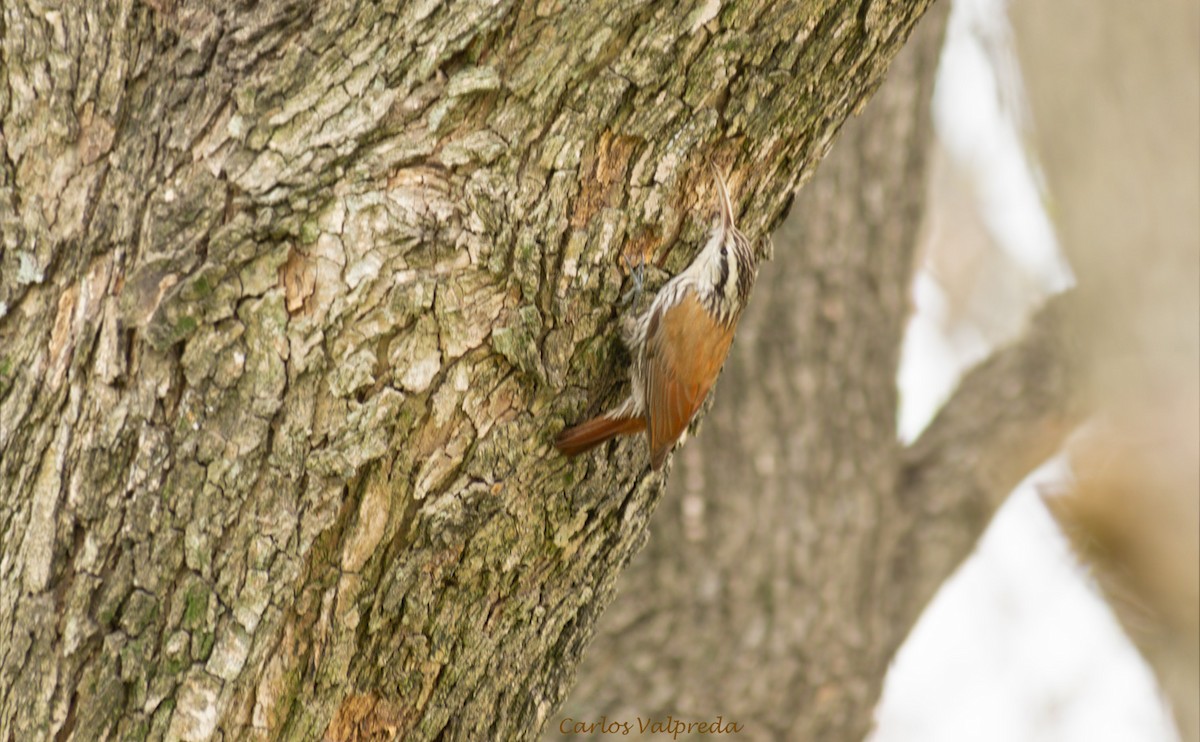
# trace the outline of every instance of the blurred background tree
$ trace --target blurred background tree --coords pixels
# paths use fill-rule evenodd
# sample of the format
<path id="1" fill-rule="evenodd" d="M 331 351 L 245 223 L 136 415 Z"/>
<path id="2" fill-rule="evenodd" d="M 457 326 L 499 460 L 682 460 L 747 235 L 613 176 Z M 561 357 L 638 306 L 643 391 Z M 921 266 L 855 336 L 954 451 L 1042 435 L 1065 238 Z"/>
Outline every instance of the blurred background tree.
<path id="1" fill-rule="evenodd" d="M 1200 740 L 1200 6 L 1187 0 L 1165 0 L 1149 14 L 1116 1 L 1043 3 L 1015 0 L 1012 6 L 1014 33 L 1029 92 L 1033 141 L 1042 161 L 1058 235 L 1078 277 L 1079 298 L 1070 327 L 1087 360 L 1079 383 L 1093 409 L 1093 422 L 1072 447 L 1070 460 L 1077 477 L 1073 487 L 1047 501 L 1079 554 L 1092 569 L 1125 629 L 1149 662 L 1169 698 L 1183 740 Z"/>

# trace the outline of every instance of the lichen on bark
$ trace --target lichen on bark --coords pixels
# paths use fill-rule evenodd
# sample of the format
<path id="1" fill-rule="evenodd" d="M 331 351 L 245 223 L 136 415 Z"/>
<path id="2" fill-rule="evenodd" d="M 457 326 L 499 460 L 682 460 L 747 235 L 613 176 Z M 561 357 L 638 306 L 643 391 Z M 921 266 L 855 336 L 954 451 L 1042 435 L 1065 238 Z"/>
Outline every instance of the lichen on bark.
<path id="1" fill-rule="evenodd" d="M 253 8 L 116 0 L 96 6 L 11 5 L 0 23 L 6 84 L 0 87 L 0 435 L 3 526 L 0 554 L 0 727 L 21 738 L 349 738 L 374 734 L 422 739 L 532 736 L 559 703 L 619 573 L 643 541 L 663 480 L 647 472 L 640 440 L 567 463 L 548 444 L 559 425 L 614 397 L 622 363 L 614 304 L 625 289 L 621 255 L 639 253 L 673 271 L 686 264 L 709 222 L 713 194 L 702 164 L 709 157 L 729 171 L 744 231 L 764 235 L 829 146 L 842 121 L 867 98 L 928 1 L 886 4 L 738 2 L 681 13 L 650 3 L 255 4 Z"/>

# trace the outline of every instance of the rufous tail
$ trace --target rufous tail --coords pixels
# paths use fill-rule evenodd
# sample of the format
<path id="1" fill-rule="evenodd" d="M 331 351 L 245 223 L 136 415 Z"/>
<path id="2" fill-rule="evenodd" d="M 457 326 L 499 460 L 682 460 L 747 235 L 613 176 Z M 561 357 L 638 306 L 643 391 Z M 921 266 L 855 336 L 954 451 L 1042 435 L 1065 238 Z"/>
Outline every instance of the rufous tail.
<path id="1" fill-rule="evenodd" d="M 601 416 L 562 431 L 556 438 L 554 442 L 555 447 L 566 456 L 576 456 L 619 435 L 632 435 L 645 430 L 645 423 L 642 417 L 622 418 L 612 418 Z"/>

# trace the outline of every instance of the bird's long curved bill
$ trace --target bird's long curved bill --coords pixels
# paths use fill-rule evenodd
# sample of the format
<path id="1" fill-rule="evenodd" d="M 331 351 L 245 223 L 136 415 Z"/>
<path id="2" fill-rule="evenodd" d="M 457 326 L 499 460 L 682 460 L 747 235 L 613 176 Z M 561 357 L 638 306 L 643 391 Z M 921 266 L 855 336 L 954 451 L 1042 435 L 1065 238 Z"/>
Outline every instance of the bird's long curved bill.
<path id="1" fill-rule="evenodd" d="M 733 227 L 734 221 L 731 201 L 727 189 L 725 182 L 717 166 L 710 159 L 709 164 L 713 172 L 714 178 L 718 189 L 720 205 L 719 206 L 722 225 L 723 229 L 727 230 Z"/>

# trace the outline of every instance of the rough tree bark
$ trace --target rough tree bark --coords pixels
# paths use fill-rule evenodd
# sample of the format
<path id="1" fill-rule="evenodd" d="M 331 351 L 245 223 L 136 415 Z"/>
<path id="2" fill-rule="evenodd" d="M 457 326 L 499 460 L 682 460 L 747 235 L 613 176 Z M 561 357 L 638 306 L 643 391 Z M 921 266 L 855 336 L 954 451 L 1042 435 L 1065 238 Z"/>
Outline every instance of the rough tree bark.
<path id="1" fill-rule="evenodd" d="M 699 3 L 677 8 L 643 2 L 179 3 L 163 1 L 43 4 L 16 0 L 0 15 L 0 509 L 0 739 L 499 738 L 534 736 L 561 700 L 619 573 L 640 544 L 665 480 L 649 474 L 640 440 L 567 463 L 548 444 L 563 423 L 614 400 L 623 367 L 614 306 L 623 289 L 618 252 L 652 258 L 672 271 L 685 264 L 709 222 L 713 194 L 701 163 L 710 156 L 730 174 L 744 232 L 764 235 L 826 151 L 844 119 L 869 97 L 929 0 Z M 903 288 L 848 282 L 801 301 L 840 343 L 873 336 L 872 321 L 902 322 L 844 292 L 864 288 L 888 294 L 898 310 Z M 806 551 L 853 532 L 855 508 L 899 509 L 899 501 L 868 505 L 864 479 L 851 499 L 806 498 L 824 525 L 791 546 Z M 847 447 L 879 440 L 879 420 L 862 432 L 841 418 L 804 430 L 829 436 L 828 454 L 812 448 L 810 486 L 837 476 Z M 893 363 L 860 348 L 800 359 L 785 381 L 806 387 L 839 375 L 832 362 Z M 866 637 L 884 629 L 904 575 L 876 573 L 879 588 L 853 617 Z M 895 446 L 859 451 L 878 491 L 890 491 Z M 869 696 L 873 678 L 816 694 L 813 708 Z M 890 383 L 846 402 L 890 417 Z M 882 542 L 854 572 L 864 576 L 898 548 L 918 549 L 910 539 Z M 836 264 L 840 255 L 810 246 L 777 259 Z M 902 255 L 887 256 L 888 282 L 907 270 Z M 850 680 L 844 667 L 828 667 L 827 677 Z"/>
<path id="2" fill-rule="evenodd" d="M 634 559 L 580 669 L 580 681 L 559 716 L 585 720 L 667 716 L 738 721 L 752 739 L 857 740 L 868 734 L 888 663 L 929 599 L 971 549 L 997 506 L 1021 479 L 1054 452 L 1081 413 L 1068 393 L 1073 364 L 1057 335 L 1064 297 L 1035 316 L 1024 339 L 973 370 L 920 439 L 906 449 L 897 439 L 897 371 L 925 196 L 931 90 L 941 45 L 944 12 L 928 13 L 861 117 L 849 122 L 813 180 L 804 188 L 775 243 L 781 257 L 763 271 L 702 435 L 682 451 L 645 551 Z"/>

